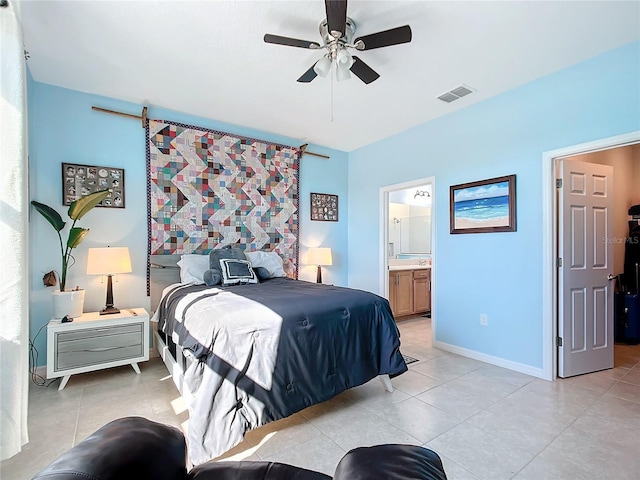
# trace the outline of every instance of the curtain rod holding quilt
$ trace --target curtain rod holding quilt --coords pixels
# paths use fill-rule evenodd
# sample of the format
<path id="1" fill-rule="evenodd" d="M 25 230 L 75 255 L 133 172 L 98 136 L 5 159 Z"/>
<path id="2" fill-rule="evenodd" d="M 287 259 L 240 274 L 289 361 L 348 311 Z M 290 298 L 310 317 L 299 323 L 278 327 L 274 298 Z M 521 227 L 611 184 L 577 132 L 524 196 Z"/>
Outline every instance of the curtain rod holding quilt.
<path id="1" fill-rule="evenodd" d="M 322 158 L 329 159 L 330 157 L 326 155 L 316 153 L 307 151 L 306 149 L 308 146 L 308 144 L 303 144 L 300 148 L 301 156 L 305 154 L 314 156 Z"/>
<path id="2" fill-rule="evenodd" d="M 98 111 L 114 115 L 122 116 L 130 118 L 139 119 L 142 121 L 142 128 L 146 128 L 147 124 L 147 112 L 148 108 L 145 106 L 143 107 L 141 115 L 135 115 L 116 111 L 94 106 L 92 106 L 92 110 Z"/>
<path id="3" fill-rule="evenodd" d="M 148 107 L 144 106 L 141 115 L 136 115 L 112 110 L 94 106 L 92 106 L 92 110 L 99 111 L 105 113 L 131 118 L 138 119 L 142 121 L 142 128 L 146 128 L 147 124 L 147 113 Z M 300 157 L 305 154 L 327 159 L 329 159 L 329 156 L 312 152 L 306 150 L 309 144 L 303 144 L 300 148 Z"/>

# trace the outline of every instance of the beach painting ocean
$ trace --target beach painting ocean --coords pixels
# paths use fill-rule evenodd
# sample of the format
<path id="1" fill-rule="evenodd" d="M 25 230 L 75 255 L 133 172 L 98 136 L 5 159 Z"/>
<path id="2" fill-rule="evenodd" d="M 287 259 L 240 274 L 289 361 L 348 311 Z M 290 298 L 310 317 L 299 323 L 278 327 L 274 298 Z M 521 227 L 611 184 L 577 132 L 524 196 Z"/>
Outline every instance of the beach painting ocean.
<path id="1" fill-rule="evenodd" d="M 459 188 L 452 187 L 452 231 L 466 231 L 480 229 L 487 229 L 487 231 L 495 231 L 511 228 L 511 214 L 510 210 L 513 206 L 510 196 L 513 192 L 510 188 L 511 179 L 502 177 L 494 183 L 484 182 L 476 182 L 459 186 Z"/>

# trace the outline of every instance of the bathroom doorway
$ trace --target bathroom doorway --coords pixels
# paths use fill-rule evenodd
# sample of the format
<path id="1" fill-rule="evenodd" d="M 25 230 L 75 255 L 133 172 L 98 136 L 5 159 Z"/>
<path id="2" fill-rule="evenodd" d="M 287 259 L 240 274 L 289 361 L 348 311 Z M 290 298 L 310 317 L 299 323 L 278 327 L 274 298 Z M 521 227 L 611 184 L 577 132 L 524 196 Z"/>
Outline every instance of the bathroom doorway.
<path id="1" fill-rule="evenodd" d="M 390 268 L 397 268 L 401 265 L 421 267 L 431 266 L 430 286 L 431 316 L 435 320 L 435 304 L 436 297 L 435 281 L 436 275 L 435 244 L 435 177 L 428 177 L 380 188 L 380 261 L 382 266 L 380 280 L 380 293 L 389 300 L 389 276 Z"/>

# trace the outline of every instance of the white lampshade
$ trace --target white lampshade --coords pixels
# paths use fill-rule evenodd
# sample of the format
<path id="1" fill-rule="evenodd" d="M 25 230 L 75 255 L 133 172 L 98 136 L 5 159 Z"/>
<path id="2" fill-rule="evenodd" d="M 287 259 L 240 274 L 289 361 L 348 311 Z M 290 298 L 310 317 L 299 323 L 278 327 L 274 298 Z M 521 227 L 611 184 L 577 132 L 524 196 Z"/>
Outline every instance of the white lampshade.
<path id="1" fill-rule="evenodd" d="M 128 247 L 107 247 L 103 248 L 88 248 L 87 274 L 108 275 L 112 274 L 127 273 L 132 271 L 130 256 Z"/>
<path id="2" fill-rule="evenodd" d="M 312 247 L 308 249 L 308 254 L 307 263 L 311 265 L 332 265 L 332 257 L 331 248 L 325 247 Z"/>
<path id="3" fill-rule="evenodd" d="M 317 75 L 325 78 L 330 71 L 331 67 L 331 62 L 332 64 L 330 57 L 324 56 L 315 64 L 313 68 Z"/>

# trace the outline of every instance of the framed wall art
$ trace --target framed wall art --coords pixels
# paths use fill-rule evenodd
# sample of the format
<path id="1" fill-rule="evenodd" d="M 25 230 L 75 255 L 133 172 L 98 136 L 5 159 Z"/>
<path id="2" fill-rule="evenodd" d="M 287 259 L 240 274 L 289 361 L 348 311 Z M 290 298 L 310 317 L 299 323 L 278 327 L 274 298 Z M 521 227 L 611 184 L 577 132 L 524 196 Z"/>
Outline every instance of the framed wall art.
<path id="1" fill-rule="evenodd" d="M 110 189 L 110 195 L 96 206 L 116 208 L 125 208 L 124 169 L 109 167 L 66 163 L 62 163 L 62 187 L 63 205 L 68 206 L 76 199 L 94 192 L 106 189 Z"/>
<path id="2" fill-rule="evenodd" d="M 311 221 L 338 221 L 338 195 L 319 193 L 311 193 Z"/>
<path id="3" fill-rule="evenodd" d="M 516 204 L 515 175 L 501 177 L 451 186 L 450 191 L 450 234 L 501 232 L 511 232 L 516 231 Z"/>

